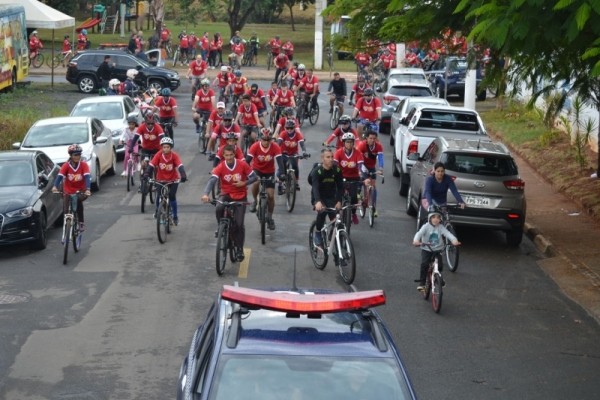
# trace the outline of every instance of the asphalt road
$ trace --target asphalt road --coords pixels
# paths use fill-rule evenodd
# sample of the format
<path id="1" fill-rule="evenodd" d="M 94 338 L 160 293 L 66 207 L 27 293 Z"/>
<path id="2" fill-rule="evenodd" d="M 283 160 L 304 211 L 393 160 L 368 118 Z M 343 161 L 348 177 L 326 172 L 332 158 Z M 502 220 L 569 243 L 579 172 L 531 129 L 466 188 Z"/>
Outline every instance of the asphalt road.
<path id="1" fill-rule="evenodd" d="M 237 281 L 243 286 L 291 286 L 295 264 L 297 286 L 346 289 L 332 263 L 322 272 L 314 268 L 307 251 L 308 229 L 313 217 L 305 175 L 321 150 L 319 145 L 329 133 L 325 97 L 320 96 L 321 114 L 317 126 L 304 129 L 312 159 L 301 163 L 301 189 L 294 212 L 288 215 L 280 198 L 275 212 L 276 230 L 269 233 L 266 245 L 260 245 L 258 222 L 253 214 L 246 215 L 246 260 L 241 264 L 227 265 L 224 277 L 215 275 L 214 207 L 200 204 L 200 195 L 208 178 L 210 163 L 198 153 L 191 118 L 185 117 L 175 132 L 176 149 L 181 154 L 191 181 L 181 185 L 178 194 L 180 225 L 174 228 L 167 243 L 159 245 L 151 213 L 140 214 L 139 195 L 125 190 L 125 180 L 118 176 L 103 178 L 102 189 L 85 202 L 87 228 L 81 252 L 71 255 L 68 265 L 63 267 L 59 229 L 52 229 L 48 249 L 34 253 L 25 248 L 0 248 L 0 399 L 163 399 L 175 396 L 180 363 L 187 351 L 191 337 L 222 285 Z M 386 149 L 386 184 L 379 186 L 379 217 L 371 230 L 364 220 L 351 231 L 359 263 L 355 283 L 360 290 L 385 289 L 388 303 L 379 310 L 393 334 L 420 398 L 504 399 L 509 398 L 546 399 L 592 399 L 600 390 L 597 372 L 600 368 L 600 328 L 583 310 L 565 297 L 537 265 L 542 257 L 527 239 L 516 250 L 506 246 L 501 233 L 476 230 L 458 230 L 463 245 L 458 272 L 445 272 L 444 304 L 440 315 L 436 315 L 415 289 L 421 252 L 411 246 L 416 221 L 404 212 L 405 199 L 398 196 L 399 182 L 392 177 L 387 135 L 381 139 Z M 189 115 L 188 85 L 175 92 L 182 113 Z M 78 96 L 70 84 L 66 100 L 74 103 Z"/>

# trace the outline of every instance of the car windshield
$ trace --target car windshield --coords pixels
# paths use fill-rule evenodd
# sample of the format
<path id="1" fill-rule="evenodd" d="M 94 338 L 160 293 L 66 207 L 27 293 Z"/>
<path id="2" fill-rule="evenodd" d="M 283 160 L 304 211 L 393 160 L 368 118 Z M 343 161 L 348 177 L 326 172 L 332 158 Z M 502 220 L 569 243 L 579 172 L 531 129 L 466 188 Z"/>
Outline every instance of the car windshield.
<path id="1" fill-rule="evenodd" d="M 468 66 L 467 61 L 463 59 L 458 59 L 456 60 L 452 60 L 449 62 L 448 69 L 452 72 L 465 72 Z"/>
<path id="2" fill-rule="evenodd" d="M 389 89 L 389 94 L 397 96 L 409 97 L 420 97 L 431 96 L 432 92 L 427 88 L 417 87 L 395 86 Z"/>
<path id="3" fill-rule="evenodd" d="M 66 146 L 65 145 L 86 143 L 89 139 L 88 130 L 88 125 L 85 123 L 66 123 L 62 124 L 38 125 L 32 127 L 27 134 L 21 147 L 31 148 L 42 147 Z"/>
<path id="4" fill-rule="evenodd" d="M 398 365 L 391 359 L 375 358 L 283 356 L 222 355 L 209 396 L 210 400 L 228 400 L 232 399 L 243 400 L 293 399 L 311 400 L 350 399 L 356 400 L 371 399 L 401 399 L 410 398 L 410 394 Z"/>
<path id="5" fill-rule="evenodd" d="M 19 160 L 17 161 L 11 161 L 4 160 L 0 162 L 0 187 L 21 186 L 28 186 L 34 184 L 34 176 L 32 166 L 28 161 Z"/>
<path id="6" fill-rule="evenodd" d="M 124 118 L 123 107 L 121 101 L 117 101 L 113 102 L 87 103 L 77 104 L 70 114 L 73 116 L 94 117 L 103 120 L 115 120 Z"/>
<path id="7" fill-rule="evenodd" d="M 455 130 L 461 130 L 474 132 L 478 132 L 480 127 L 478 122 L 477 115 L 472 113 L 448 111 L 444 110 L 433 110 L 423 109 L 417 124 L 418 127 L 427 128 L 437 128 Z"/>
<path id="8" fill-rule="evenodd" d="M 388 81 L 397 80 L 395 81 L 404 82 L 423 83 L 427 83 L 427 81 L 424 75 L 420 74 L 412 74 L 403 73 L 399 74 L 395 74 L 391 75 L 388 77 Z"/>
<path id="9" fill-rule="evenodd" d="M 512 158 L 508 157 L 486 154 L 471 154 L 451 153 L 446 155 L 444 162 L 447 170 L 456 172 L 476 175 L 495 176 L 499 177 L 504 176 L 518 175 L 517 167 Z"/>

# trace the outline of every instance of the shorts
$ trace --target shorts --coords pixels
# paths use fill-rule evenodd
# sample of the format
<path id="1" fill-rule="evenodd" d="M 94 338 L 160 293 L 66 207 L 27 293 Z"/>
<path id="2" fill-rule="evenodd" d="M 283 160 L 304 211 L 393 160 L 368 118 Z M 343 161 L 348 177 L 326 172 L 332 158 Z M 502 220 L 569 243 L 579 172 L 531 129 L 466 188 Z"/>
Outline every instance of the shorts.
<path id="1" fill-rule="evenodd" d="M 275 188 L 275 174 L 273 173 L 263 173 L 257 170 L 253 170 L 259 179 L 262 178 L 271 178 L 270 180 L 266 182 L 266 188 Z"/>

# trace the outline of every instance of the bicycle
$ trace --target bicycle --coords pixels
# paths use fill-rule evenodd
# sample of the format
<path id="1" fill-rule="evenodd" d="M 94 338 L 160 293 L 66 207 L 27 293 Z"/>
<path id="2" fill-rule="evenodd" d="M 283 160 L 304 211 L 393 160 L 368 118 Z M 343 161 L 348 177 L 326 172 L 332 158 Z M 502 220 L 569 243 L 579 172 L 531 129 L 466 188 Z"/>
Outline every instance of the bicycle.
<path id="1" fill-rule="evenodd" d="M 355 126 L 360 135 L 362 139 L 366 139 L 366 135 L 365 137 L 366 132 L 373 131 L 379 133 L 379 126 L 377 122 L 371 121 L 367 119 L 361 118 L 355 120 L 356 125 Z"/>
<path id="2" fill-rule="evenodd" d="M 256 211 L 259 222 L 260 228 L 261 244 L 265 245 L 266 241 L 266 229 L 267 219 L 268 199 L 266 183 L 274 180 L 271 177 L 267 178 L 262 177 L 258 179 L 259 183 L 259 190 L 257 206 Z"/>
<path id="3" fill-rule="evenodd" d="M 361 202 L 360 198 L 359 201 L 361 204 L 358 209 L 359 213 L 362 219 L 366 214 L 368 215 L 369 225 L 372 228 L 374 224 L 375 214 L 375 208 L 373 205 L 373 199 L 376 195 L 377 191 L 376 187 L 372 184 L 366 185 L 365 183 L 364 188 L 364 196 Z M 385 179 L 381 171 L 377 171 L 379 172 L 369 174 L 369 179 L 376 179 L 376 175 L 381 175 L 382 181 L 381 183 L 384 185 Z"/>
<path id="4" fill-rule="evenodd" d="M 430 243 L 421 243 L 428 247 L 433 254 L 432 260 L 429 265 L 427 273 L 425 287 L 421 292 L 423 297 L 426 302 L 431 295 L 431 301 L 434 312 L 439 313 L 442 307 L 443 289 L 445 283 L 439 270 L 439 263 L 438 259 L 441 255 L 441 251 L 433 251 Z"/>
<path id="5" fill-rule="evenodd" d="M 72 242 L 74 252 L 78 252 L 81 246 L 82 236 L 83 236 L 80 230 L 80 226 L 77 213 L 77 205 L 79 197 L 84 193 L 79 191 L 74 194 L 68 195 L 68 202 L 69 200 L 67 211 L 63 217 L 63 226 L 61 242 L 63 246 L 63 264 L 66 265 L 68 260 L 68 250 L 71 243 Z M 64 192 L 54 192 L 57 194 L 64 195 Z"/>
<path id="6" fill-rule="evenodd" d="M 144 178 L 143 174 L 146 170 L 150 161 L 150 158 L 147 154 L 142 161 L 141 172 L 142 177 L 141 178 L 140 186 L 141 200 L 141 212 L 145 214 L 145 209 L 146 197 L 148 196 L 150 200 L 150 203 L 154 204 L 154 198 L 156 190 L 155 186 L 150 182 L 150 178 Z"/>
<path id="7" fill-rule="evenodd" d="M 165 134 L 172 139 L 174 139 L 174 132 L 173 128 L 176 124 L 173 122 L 159 122 L 159 125 L 162 127 Z"/>
<path id="8" fill-rule="evenodd" d="M 56 68 L 60 63 L 65 68 L 65 64 L 69 62 L 71 58 L 72 58 L 77 54 L 71 50 L 70 50 L 66 52 L 58 52 L 53 56 L 55 57 L 49 57 L 46 59 L 46 63 L 49 68 Z"/>
<path id="9" fill-rule="evenodd" d="M 458 268 L 459 260 L 459 247 L 452 245 L 445 237 L 441 237 L 445 244 L 445 252 L 448 268 L 452 272 L 456 272 Z M 455 229 L 451 223 L 451 219 L 449 211 L 449 208 L 456 208 L 459 206 L 452 204 L 448 204 L 444 206 L 440 206 L 435 204 L 433 206 L 434 210 L 438 211 L 442 215 L 442 219 L 441 223 L 452 235 L 457 236 Z"/>
<path id="10" fill-rule="evenodd" d="M 285 181 L 282 182 L 283 188 L 283 194 L 285 194 L 286 200 L 286 205 L 288 212 L 292 212 L 294 208 L 295 204 L 296 196 L 296 189 L 298 184 L 295 171 L 292 166 L 290 159 L 300 159 L 309 158 L 310 154 L 305 155 L 307 156 L 297 154 L 295 155 L 287 155 L 287 160 L 284 164 L 286 175 Z"/>
<path id="11" fill-rule="evenodd" d="M 268 72 L 271 68 L 273 61 L 273 55 L 271 49 L 271 47 L 267 45 L 267 46 L 264 47 L 267 49 L 267 55 L 266 60 L 267 68 Z"/>
<path id="12" fill-rule="evenodd" d="M 127 192 L 129 192 L 131 187 L 135 187 L 135 181 L 134 177 L 140 160 L 139 153 L 134 152 L 130 154 L 130 157 L 127 163 L 126 169 L 127 185 Z M 141 182 L 141 176 L 140 179 Z"/>
<path id="13" fill-rule="evenodd" d="M 339 121 L 340 116 L 343 114 L 343 110 L 344 108 L 343 103 L 344 102 L 339 100 L 336 95 L 336 97 L 331 114 L 330 121 L 330 128 L 333 130 L 337 128 Z M 333 91 L 327 94 L 329 95 L 333 95 Z"/>
<path id="14" fill-rule="evenodd" d="M 218 228 L 216 235 L 217 240 L 216 253 L 216 271 L 219 276 L 222 276 L 224 272 L 228 251 L 229 253 L 231 262 L 233 263 L 237 261 L 236 249 L 234 243 L 234 235 L 235 231 L 234 216 L 235 211 L 234 207 L 248 204 L 247 202 L 231 201 L 222 201 L 214 198 L 210 203 L 214 205 L 221 204 L 225 206 L 224 209 L 223 217 L 220 218 Z"/>
<path id="15" fill-rule="evenodd" d="M 192 91 L 191 98 L 192 102 L 194 101 L 196 93 L 200 89 L 201 85 L 201 83 L 200 85 L 201 79 L 198 77 L 193 77 L 191 75 L 189 79 L 193 81 L 192 87 Z"/>
<path id="16" fill-rule="evenodd" d="M 300 92 L 298 98 L 297 104 L 296 117 L 298 121 L 300 127 L 302 127 L 306 116 L 307 107 L 306 102 L 306 93 L 304 92 Z"/>
<path id="17" fill-rule="evenodd" d="M 242 65 L 250 67 L 251 66 L 255 66 L 254 59 L 254 54 L 252 46 L 249 45 L 247 49 L 245 51 L 244 56 L 242 60 Z"/>
<path id="18" fill-rule="evenodd" d="M 169 198 L 170 184 L 179 183 L 179 180 L 173 181 L 160 182 L 153 179 L 149 179 L 150 184 L 160 189 L 160 197 L 157 197 L 158 207 L 156 211 L 156 216 L 157 236 L 160 243 L 163 244 L 167 241 L 167 234 L 171 233 L 171 227 L 174 223 Z"/>
<path id="19" fill-rule="evenodd" d="M 281 114 L 285 107 L 283 106 L 276 105 L 271 112 L 270 125 L 270 126 L 273 132 L 274 131 L 279 120 L 281 116 Z M 301 127 L 301 122 L 300 125 Z"/>
<path id="20" fill-rule="evenodd" d="M 40 68 L 44 63 L 45 58 L 44 57 L 44 56 L 39 49 L 32 58 L 31 53 L 30 51 L 29 58 L 29 65 L 34 67 L 35 68 Z"/>
<path id="21" fill-rule="evenodd" d="M 181 50 L 180 46 L 177 46 L 177 47 L 173 55 L 173 61 L 172 65 L 174 68 L 177 64 L 177 62 L 178 62 L 183 65 L 188 64 L 189 62 L 187 54 L 184 55 Z"/>
<path id="22" fill-rule="evenodd" d="M 254 142 L 251 137 L 252 132 L 256 133 L 256 134 L 258 138 L 258 126 L 244 125 L 241 128 L 242 140 L 242 144 L 241 142 L 242 149 L 244 156 L 247 156 L 250 147 Z"/>
<path id="23" fill-rule="evenodd" d="M 310 106 L 308 110 L 308 116 L 310 124 L 314 126 L 317 123 L 320 111 L 319 106 L 317 101 L 314 101 L 310 100 Z"/>
<path id="24" fill-rule="evenodd" d="M 342 198 L 342 205 L 344 210 L 342 218 L 343 221 L 346 226 L 346 230 L 349 235 L 352 224 L 352 209 L 356 208 L 361 206 L 361 203 L 353 204 L 351 203 L 350 188 L 352 186 L 357 186 L 357 192 L 361 187 L 358 185 L 363 185 L 363 181 L 348 181 L 344 178 L 344 192 Z"/>
<path id="25" fill-rule="evenodd" d="M 309 247 L 313 263 L 316 268 L 320 270 L 324 269 L 328 262 L 329 254 L 333 255 L 335 264 L 338 268 L 343 281 L 347 284 L 352 284 L 355 278 L 356 270 L 356 266 L 354 248 L 351 240 L 341 216 L 343 212 L 352 206 L 348 205 L 339 209 L 333 208 L 325 208 L 324 212 L 334 211 L 336 214 L 334 219 L 326 222 L 321 230 L 322 246 L 317 246 L 314 241 L 314 236 L 316 232 L 316 220 L 312 222 L 309 232 Z"/>

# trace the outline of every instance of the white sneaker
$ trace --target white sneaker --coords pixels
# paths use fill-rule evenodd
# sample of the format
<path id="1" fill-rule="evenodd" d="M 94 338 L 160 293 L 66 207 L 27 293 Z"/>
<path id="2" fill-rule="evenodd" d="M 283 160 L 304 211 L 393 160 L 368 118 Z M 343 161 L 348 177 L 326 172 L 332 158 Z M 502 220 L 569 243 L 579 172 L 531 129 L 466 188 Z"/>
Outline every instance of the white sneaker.
<path id="1" fill-rule="evenodd" d="M 593 173 L 590 175 L 590 178 L 597 178 L 598 176 L 597 172 Z"/>
<path id="2" fill-rule="evenodd" d="M 126 177 L 127 176 L 127 172 L 125 171 L 123 171 L 121 175 L 122 177 Z"/>

